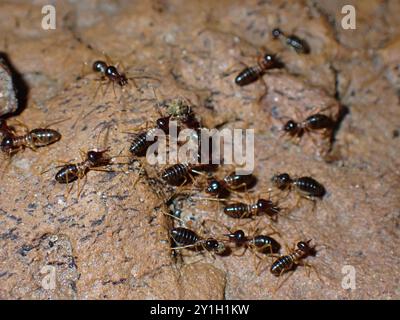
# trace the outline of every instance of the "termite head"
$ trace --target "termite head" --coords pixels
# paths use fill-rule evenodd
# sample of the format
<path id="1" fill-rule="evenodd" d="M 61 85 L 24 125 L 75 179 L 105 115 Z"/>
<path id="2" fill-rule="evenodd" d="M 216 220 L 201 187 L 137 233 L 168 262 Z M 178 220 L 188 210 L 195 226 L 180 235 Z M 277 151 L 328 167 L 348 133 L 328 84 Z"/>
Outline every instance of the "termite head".
<path id="1" fill-rule="evenodd" d="M 208 193 L 213 195 L 217 195 L 221 192 L 222 188 L 221 183 L 217 180 L 211 180 L 208 185 L 206 191 Z"/>
<path id="2" fill-rule="evenodd" d="M 288 188 L 292 182 L 292 180 L 289 175 L 290 174 L 284 173 L 282 174 L 274 175 L 271 180 L 272 182 L 275 186 L 276 187 L 282 190 Z"/>
<path id="3" fill-rule="evenodd" d="M 107 69 L 107 64 L 103 61 L 95 61 L 92 66 L 93 71 L 98 72 L 105 74 Z"/>
<path id="4" fill-rule="evenodd" d="M 107 163 L 109 159 L 105 158 L 104 155 L 108 150 L 107 148 L 106 150 L 98 151 L 92 150 L 87 152 L 87 159 L 94 165 L 99 165 L 105 163 Z"/>
<path id="5" fill-rule="evenodd" d="M 14 147 L 14 140 L 12 136 L 8 135 L 6 135 L 2 140 L 0 144 L 0 147 L 2 151 L 7 153 L 11 152 Z"/>
<path id="6" fill-rule="evenodd" d="M 301 241 L 297 243 L 297 245 L 298 249 L 302 251 L 303 252 L 309 254 L 307 253 L 311 252 L 312 248 L 310 246 L 311 238 L 310 240 L 303 242 L 305 241 Z"/>
<path id="7" fill-rule="evenodd" d="M 278 38 L 282 33 L 282 32 L 279 28 L 275 28 L 274 30 L 273 28 L 272 35 L 274 38 Z"/>
<path id="8" fill-rule="evenodd" d="M 244 231 L 242 230 L 236 230 L 235 232 L 228 234 L 224 235 L 226 236 L 230 239 L 234 241 L 235 243 L 240 244 L 245 242 L 246 241 L 246 237 Z"/>
<path id="9" fill-rule="evenodd" d="M 205 248 L 208 250 L 213 251 L 218 254 L 222 254 L 226 249 L 224 244 L 223 243 L 216 240 L 217 239 L 210 238 L 205 241 Z"/>
<path id="10" fill-rule="evenodd" d="M 273 205 L 272 201 L 263 199 L 259 199 L 257 202 L 257 207 L 261 212 L 265 212 L 272 207 L 273 207 Z"/>
<path id="11" fill-rule="evenodd" d="M 297 124 L 294 120 L 290 120 L 288 121 L 287 121 L 285 125 L 284 125 L 282 130 L 287 133 L 295 133 L 298 129 L 298 122 Z"/>
<path id="12" fill-rule="evenodd" d="M 106 76 L 112 79 L 117 79 L 120 75 L 117 69 L 115 68 L 117 67 L 112 66 L 108 66 L 105 71 Z"/>
<path id="13" fill-rule="evenodd" d="M 165 132 L 166 133 L 168 133 L 169 130 L 170 116 L 166 116 L 168 117 L 163 117 L 156 120 L 156 124 L 157 128 Z"/>

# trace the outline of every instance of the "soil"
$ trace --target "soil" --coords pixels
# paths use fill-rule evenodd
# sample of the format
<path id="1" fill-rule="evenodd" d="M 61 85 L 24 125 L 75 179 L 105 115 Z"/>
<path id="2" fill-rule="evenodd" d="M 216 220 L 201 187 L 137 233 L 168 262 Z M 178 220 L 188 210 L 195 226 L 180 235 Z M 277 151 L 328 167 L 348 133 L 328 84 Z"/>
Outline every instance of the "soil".
<path id="1" fill-rule="evenodd" d="M 49 126 L 62 134 L 61 141 L 35 151 L 27 149 L 2 162 L 0 192 L 0 299 L 399 299 L 400 175 L 399 169 L 400 91 L 400 3 L 396 1 L 169 1 L 88 1 L 55 1 L 57 22 L 55 30 L 42 30 L 42 1 L 1 1 L 0 6 L 0 50 L 27 85 L 20 92 L 17 112 L 7 116 L 7 123 L 22 131 L 17 120 L 32 128 Z M 177 191 L 160 180 L 161 167 L 148 165 L 143 159 L 130 159 L 128 150 L 134 131 L 160 118 L 153 88 L 159 101 L 183 96 L 194 104 L 193 110 L 208 128 L 246 128 L 255 130 L 255 175 L 259 181 L 248 193 L 249 198 L 265 197 L 274 173 L 286 172 L 293 176 L 312 176 L 325 186 L 328 194 L 314 206 L 308 199 L 301 200 L 298 207 L 274 222 L 266 216 L 240 220 L 228 217 L 221 211 L 222 203 L 205 199 L 205 193 L 198 189 L 202 179 L 183 188 L 189 195 L 174 204 L 181 205 L 180 220 L 171 218 L 171 207 L 162 204 Z M 183 249 L 174 254 L 170 247 L 169 229 L 182 223 L 204 236 L 222 237 L 226 231 L 241 228 L 247 233 L 280 231 L 274 236 L 282 245 L 281 253 L 285 254 L 297 241 L 312 239 L 317 254 L 306 259 L 312 268 L 301 266 L 279 279 L 268 272 L 272 258 L 233 247 L 230 254 L 220 255 Z M 91 171 L 79 184 L 71 182 L 72 191 L 54 180 L 59 162 L 80 161 L 80 150 L 108 148 L 111 155 L 119 155 L 119 164 L 109 172 Z M 289 118 L 299 121 L 320 110 L 337 121 L 332 147 L 327 155 L 328 141 L 319 134 L 306 133 L 298 143 L 281 134 L 280 127 Z M 259 81 L 244 87 L 236 86 L 234 78 L 244 65 L 256 65 L 257 57 L 266 52 L 277 53 L 285 68 L 268 71 Z M 137 88 L 102 85 L 90 66 L 96 60 L 111 61 L 129 77 L 136 77 Z M 310 55 L 299 54 L 270 35 L 275 26 L 305 39 L 311 47 Z M 347 3 L 356 7 L 356 30 L 343 30 L 341 9 Z M 0 93 L 10 97 L 16 95 L 6 72 L 0 68 Z M 285 197 L 272 197 L 288 208 L 293 208 L 296 198 L 293 193 Z M 346 273 L 353 267 L 355 272 L 355 288 L 346 288 Z M 220 178 L 233 169 L 223 165 L 214 173 Z"/>

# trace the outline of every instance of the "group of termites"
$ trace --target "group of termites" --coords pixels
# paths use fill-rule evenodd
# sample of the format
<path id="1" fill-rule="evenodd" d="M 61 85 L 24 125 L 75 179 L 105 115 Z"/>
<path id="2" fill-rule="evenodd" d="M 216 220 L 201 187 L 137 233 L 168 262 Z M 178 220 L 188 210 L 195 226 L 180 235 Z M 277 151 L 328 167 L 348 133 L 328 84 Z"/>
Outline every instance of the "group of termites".
<path id="1" fill-rule="evenodd" d="M 264 254 L 273 260 L 269 270 L 272 274 L 279 277 L 285 272 L 292 271 L 299 265 L 311 266 L 303 260 L 316 252 L 309 239 L 301 240 L 285 254 L 280 254 L 281 246 L 270 234 L 246 234 L 242 229 L 232 230 L 228 228 L 229 232 L 218 236 L 208 237 L 200 235 L 198 231 L 179 225 L 169 230 L 172 251 L 183 249 L 208 252 L 223 255 L 229 249 L 240 247 Z M 280 213 L 285 210 L 280 204 L 271 200 L 262 198 L 252 201 L 242 201 L 230 199 L 231 194 L 246 192 L 254 181 L 254 175 L 240 175 L 233 172 L 220 179 L 216 178 L 208 164 L 177 163 L 162 169 L 160 176 L 164 184 L 176 189 L 177 194 L 182 186 L 194 181 L 198 178 L 204 177 L 207 182 L 203 190 L 211 198 L 223 203 L 223 213 L 233 219 L 254 219 L 258 216 L 265 215 L 270 217 L 272 222 L 276 222 Z M 136 159 L 144 156 L 152 143 L 147 138 L 156 128 L 168 134 L 170 120 L 177 120 L 180 125 L 200 132 L 201 124 L 196 115 L 193 106 L 184 99 L 172 99 L 163 105 L 167 108 L 167 114 L 156 120 L 153 126 L 136 134 L 130 143 L 129 152 Z M 10 157 L 26 148 L 34 150 L 55 143 L 61 139 L 61 133 L 47 127 L 30 130 L 21 123 L 25 130 L 24 134 L 19 134 L 15 126 L 10 126 L 4 119 L 0 119 L 0 151 Z M 89 171 L 108 171 L 108 167 L 113 164 L 114 157 L 108 155 L 109 148 L 99 150 L 90 150 L 81 154 L 82 162 L 66 163 L 59 166 L 54 178 L 59 184 L 69 184 L 84 179 Z M 282 193 L 293 191 L 301 198 L 306 198 L 315 201 L 323 198 L 326 189 L 317 181 L 309 176 L 292 177 L 287 173 L 278 173 L 270 179 L 275 190 Z M 334 120 L 321 113 L 316 113 L 301 121 L 289 120 L 282 127 L 282 131 L 291 137 L 302 138 L 305 132 L 314 131 L 329 133 L 334 125 Z M 281 68 L 282 64 L 274 54 L 265 53 L 258 61 L 256 65 L 247 67 L 238 74 L 233 82 L 240 87 L 254 83 L 270 69 Z M 92 70 L 101 75 L 101 81 L 121 87 L 127 86 L 130 79 L 114 65 L 98 60 L 93 63 Z M 273 29 L 272 34 L 275 39 L 279 39 L 299 54 L 310 54 L 310 48 L 307 42 L 294 35 L 287 36 L 279 29 Z"/>

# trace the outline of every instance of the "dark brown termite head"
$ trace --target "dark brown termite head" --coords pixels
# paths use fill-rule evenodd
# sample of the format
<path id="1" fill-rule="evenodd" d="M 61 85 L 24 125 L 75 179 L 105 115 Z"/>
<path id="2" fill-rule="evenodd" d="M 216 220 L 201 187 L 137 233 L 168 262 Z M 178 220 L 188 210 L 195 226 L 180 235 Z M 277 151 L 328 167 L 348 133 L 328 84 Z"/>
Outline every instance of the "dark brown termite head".
<path id="1" fill-rule="evenodd" d="M 257 202 L 257 207 L 260 211 L 264 211 L 267 210 L 273 206 L 272 201 L 263 199 L 259 199 Z"/>
<path id="2" fill-rule="evenodd" d="M 224 235 L 226 236 L 231 240 L 237 244 L 239 245 L 245 243 L 247 240 L 247 236 L 246 238 L 245 234 L 243 230 L 236 230 L 235 232 L 228 234 Z"/>
<path id="3" fill-rule="evenodd" d="M 283 68 L 284 67 L 284 63 L 281 61 L 279 59 L 276 54 L 270 54 L 266 53 L 259 63 L 262 68 L 264 71 L 265 72 L 266 70 Z"/>
<path id="4" fill-rule="evenodd" d="M 92 66 L 93 71 L 98 72 L 104 74 L 105 74 L 108 66 L 107 65 L 104 61 L 97 60 L 99 61 L 95 61 Z"/>
<path id="5" fill-rule="evenodd" d="M 265 54 L 262 60 L 262 63 L 263 67 L 265 70 L 278 67 L 280 64 L 276 56 L 277 55 L 271 54 Z"/>
<path id="6" fill-rule="evenodd" d="M 6 135 L 1 141 L 0 146 L 2 152 L 9 153 L 14 149 L 14 140 L 13 136 L 10 135 Z"/>
<path id="7" fill-rule="evenodd" d="M 312 253 L 313 249 L 310 245 L 310 243 L 312 240 L 311 239 L 307 241 L 301 241 L 297 243 L 297 248 L 305 254 L 309 254 Z"/>
<path id="8" fill-rule="evenodd" d="M 272 30 L 272 36 L 276 39 L 278 38 L 282 35 L 282 31 L 278 28 L 276 28 Z"/>
<path id="9" fill-rule="evenodd" d="M 163 117 L 156 120 L 156 127 L 161 130 L 168 134 L 169 130 L 169 125 L 171 116 L 166 116 L 168 117 Z"/>
<path id="10" fill-rule="evenodd" d="M 93 166 L 99 166 L 107 164 L 111 161 L 110 160 L 108 157 L 105 157 L 105 153 L 108 152 L 108 149 L 104 149 L 106 150 L 97 151 L 93 150 L 87 152 L 87 160 L 90 161 Z"/>
<path id="11" fill-rule="evenodd" d="M 215 195 L 219 195 L 219 194 L 223 188 L 221 184 L 218 180 L 213 179 L 211 180 L 210 180 L 207 186 L 206 191 L 208 194 Z"/>
<path id="12" fill-rule="evenodd" d="M 299 127 L 298 123 L 293 120 L 290 120 L 286 122 L 283 127 L 282 130 L 287 133 L 292 134 L 296 133 Z"/>
<path id="13" fill-rule="evenodd" d="M 207 250 L 212 251 L 213 251 L 218 254 L 222 254 L 226 249 L 224 244 L 213 238 L 209 238 L 205 240 L 205 244 L 204 245 Z"/>
<path id="14" fill-rule="evenodd" d="M 276 187 L 279 189 L 283 190 L 287 188 L 291 185 L 292 181 L 292 180 L 289 175 L 290 174 L 284 173 L 282 174 L 278 174 L 273 176 L 271 180 L 275 187 Z"/>

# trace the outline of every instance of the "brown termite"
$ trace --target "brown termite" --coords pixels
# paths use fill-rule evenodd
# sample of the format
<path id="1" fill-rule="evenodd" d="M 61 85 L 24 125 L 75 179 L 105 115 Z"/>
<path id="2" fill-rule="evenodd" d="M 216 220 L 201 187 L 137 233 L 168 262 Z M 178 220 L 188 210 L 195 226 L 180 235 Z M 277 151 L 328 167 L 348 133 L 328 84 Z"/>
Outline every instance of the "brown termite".
<path id="1" fill-rule="evenodd" d="M 244 86 L 252 83 L 261 78 L 266 72 L 268 70 L 276 68 L 282 68 L 282 63 L 277 59 L 276 55 L 270 54 L 265 54 L 264 56 L 259 58 L 257 65 L 249 67 L 247 67 L 239 73 L 235 79 L 235 83 L 240 86 Z"/>
<path id="2" fill-rule="evenodd" d="M 236 174 L 234 171 L 226 176 L 222 179 L 218 179 L 214 178 L 209 179 L 206 188 L 206 193 L 213 196 L 221 198 L 226 198 L 231 191 L 239 191 L 244 190 L 245 192 L 249 188 L 255 183 L 255 179 L 254 175 L 250 174 Z"/>
<path id="3" fill-rule="evenodd" d="M 133 140 L 129 149 L 132 155 L 139 157 L 141 157 L 145 155 L 149 146 L 155 142 L 155 137 L 151 138 L 156 132 L 156 130 L 161 130 L 168 135 L 169 130 L 170 116 L 157 119 L 155 127 L 141 132 L 135 136 Z"/>
<path id="4" fill-rule="evenodd" d="M 281 277 L 285 273 L 292 272 L 287 278 L 278 285 L 274 291 L 276 292 L 283 284 L 293 273 L 297 266 L 302 266 L 306 267 L 309 275 L 309 270 L 311 269 L 315 271 L 318 278 L 322 283 L 323 281 L 315 267 L 311 265 L 304 261 L 307 257 L 316 255 L 316 251 L 315 246 L 310 246 L 311 239 L 306 241 L 299 241 L 292 250 L 288 250 L 288 252 L 286 255 L 278 256 L 271 266 L 270 271 L 273 275 L 277 277 Z"/>
<path id="5" fill-rule="evenodd" d="M 200 163 L 197 164 L 193 163 L 179 163 L 170 166 L 163 170 L 161 174 L 161 178 L 169 185 L 178 186 L 185 184 L 189 178 L 193 179 L 193 175 L 198 173 L 198 170 L 203 170 L 208 166 Z"/>
<path id="6" fill-rule="evenodd" d="M 129 77 L 123 72 L 118 69 L 117 65 L 113 65 L 110 58 L 105 54 L 106 61 L 101 60 L 97 60 L 93 62 L 91 70 L 101 75 L 100 79 L 97 80 L 101 82 L 100 83 L 96 90 L 93 99 L 94 102 L 100 88 L 105 84 L 107 85 L 103 95 L 104 96 L 108 90 L 110 84 L 112 84 L 114 95 L 116 98 L 115 84 L 121 88 L 126 87 L 131 80 L 136 89 L 140 90 L 135 80 L 136 79 L 150 79 L 160 81 L 159 79 L 150 76 L 142 75 L 133 77 Z M 84 111 L 78 116 L 75 122 L 72 127 L 74 128 L 77 124 L 80 119 L 83 119 L 90 115 L 97 107 L 94 107 L 83 116 Z"/>
<path id="7" fill-rule="evenodd" d="M 233 202 L 229 203 L 224 206 L 224 213 L 232 218 L 238 219 L 251 218 L 258 215 L 264 214 L 268 215 L 271 219 L 276 220 L 279 213 L 282 209 L 275 203 L 270 200 L 260 198 L 256 201 L 251 203 L 239 202 Z"/>
<path id="8" fill-rule="evenodd" d="M 301 261 L 311 254 L 312 256 L 314 253 L 314 248 L 309 246 L 310 240 L 306 241 L 301 241 L 296 244 L 297 248 L 293 249 L 291 252 L 276 259 L 272 264 L 270 268 L 271 273 L 276 276 L 280 276 L 284 273 L 291 270 L 297 265 L 305 264 Z"/>
<path id="9" fill-rule="evenodd" d="M 296 137 L 300 139 L 306 132 L 312 132 L 324 130 L 327 137 L 332 131 L 335 125 L 334 121 L 329 116 L 319 113 L 311 115 L 301 122 L 297 122 L 293 120 L 290 120 L 285 123 L 282 129 L 285 133 L 292 137 Z"/>
<path id="10" fill-rule="evenodd" d="M 115 66 L 111 63 L 111 59 L 105 54 L 106 61 L 100 60 L 96 60 L 92 65 L 92 70 L 97 73 L 101 74 L 101 80 L 107 80 L 109 84 L 111 83 L 114 89 L 114 84 L 116 84 L 121 88 L 127 86 L 130 79 L 134 85 L 137 89 L 138 87 L 136 83 L 134 79 L 150 79 L 160 81 L 160 80 L 150 76 L 143 75 L 132 77 L 127 77 L 125 73 L 118 70 L 117 66 Z"/>
<path id="11" fill-rule="evenodd" d="M 260 234 L 250 237 L 246 236 L 243 230 L 240 229 L 223 235 L 228 237 L 230 241 L 237 245 L 235 246 L 255 249 L 260 252 L 265 252 L 270 254 L 279 252 L 281 245 L 273 238 L 268 235 L 264 235 Z"/>
<path id="12" fill-rule="evenodd" d="M 275 28 L 272 32 L 273 37 L 276 39 L 280 38 L 281 39 L 289 46 L 294 49 L 297 53 L 302 54 L 309 54 L 311 50 L 310 51 L 310 47 L 306 41 L 302 39 L 295 35 L 290 35 L 286 36 L 279 28 Z"/>
<path id="13" fill-rule="evenodd" d="M 81 155 L 82 161 L 77 163 L 66 163 L 65 165 L 57 166 L 59 169 L 55 176 L 56 181 L 61 184 L 68 184 L 78 180 L 78 198 L 83 190 L 80 190 L 79 185 L 80 180 L 87 177 L 87 173 L 90 171 L 115 172 L 115 170 L 111 170 L 104 168 L 108 166 L 118 164 L 122 164 L 113 162 L 116 157 L 107 156 L 107 152 L 109 151 L 109 148 L 102 150 L 91 150 L 85 153 L 81 151 Z M 67 193 L 69 193 L 72 188 Z"/>
<path id="14" fill-rule="evenodd" d="M 323 185 L 314 179 L 310 177 L 306 176 L 292 179 L 288 173 L 284 173 L 280 174 L 277 174 L 273 176 L 271 180 L 275 187 L 281 190 L 290 190 L 294 189 L 300 196 L 312 200 L 319 198 L 321 198 L 325 195 L 326 191 Z"/>
<path id="15" fill-rule="evenodd" d="M 125 74 L 119 71 L 118 70 L 115 66 L 111 65 L 109 65 L 105 62 L 101 60 L 98 60 L 93 63 L 92 67 L 93 71 L 100 73 L 103 77 L 107 79 L 111 82 L 115 83 L 122 87 L 128 84 L 128 79 Z"/>
<path id="16" fill-rule="evenodd" d="M 200 236 L 194 231 L 190 229 L 182 227 L 175 227 L 170 232 L 171 237 L 178 246 L 173 248 L 174 250 L 178 249 L 189 248 L 199 249 L 200 248 L 213 252 L 217 254 L 222 254 L 226 249 L 224 243 L 214 238 L 208 237 L 210 238 L 204 238 Z"/>
<path id="17" fill-rule="evenodd" d="M 3 134 L 3 137 L 0 143 L 0 150 L 10 156 L 25 148 L 29 148 L 34 151 L 41 147 L 45 147 L 58 141 L 61 139 L 61 134 L 57 131 L 52 129 L 46 128 L 38 128 L 31 130 L 25 127 L 27 133 L 21 135 L 17 135 L 14 130 L 9 127 L 4 121 L 1 125 L 1 130 Z"/>

